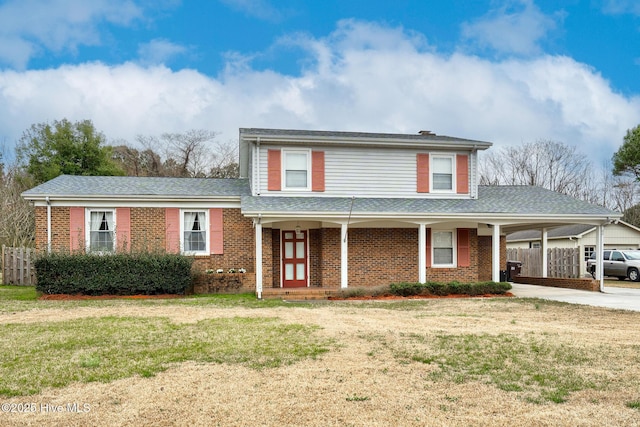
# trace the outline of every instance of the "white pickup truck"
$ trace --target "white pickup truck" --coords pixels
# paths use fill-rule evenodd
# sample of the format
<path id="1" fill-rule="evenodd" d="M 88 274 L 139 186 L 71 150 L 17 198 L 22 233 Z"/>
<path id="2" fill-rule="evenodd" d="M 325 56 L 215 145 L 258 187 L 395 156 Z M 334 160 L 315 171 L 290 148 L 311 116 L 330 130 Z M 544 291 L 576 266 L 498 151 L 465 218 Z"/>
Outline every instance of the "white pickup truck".
<path id="1" fill-rule="evenodd" d="M 640 281 L 640 250 L 605 250 L 603 253 L 603 276 L 609 276 L 616 277 L 620 280 L 624 280 L 627 278 L 632 281 Z M 587 260 L 587 270 L 595 279 L 595 253 L 591 258 Z"/>

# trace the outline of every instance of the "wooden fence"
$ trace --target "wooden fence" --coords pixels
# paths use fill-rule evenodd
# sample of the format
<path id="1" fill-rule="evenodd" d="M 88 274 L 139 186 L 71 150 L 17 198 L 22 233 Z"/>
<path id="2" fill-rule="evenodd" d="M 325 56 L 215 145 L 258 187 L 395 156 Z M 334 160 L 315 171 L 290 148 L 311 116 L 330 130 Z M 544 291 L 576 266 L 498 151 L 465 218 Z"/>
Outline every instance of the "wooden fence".
<path id="1" fill-rule="evenodd" d="M 36 283 L 35 270 L 33 267 L 33 261 L 35 253 L 35 249 L 25 248 L 15 248 L 2 246 L 2 278 L 1 283 L 5 284 L 31 286 Z"/>
<path id="2" fill-rule="evenodd" d="M 570 278 L 580 278 L 580 250 L 577 248 L 553 248 L 547 250 L 547 277 Z M 541 248 L 522 249 L 520 248 L 509 248 L 507 251 L 507 260 L 522 261 L 522 266 L 521 275 L 531 277 L 542 277 L 542 252 Z"/>

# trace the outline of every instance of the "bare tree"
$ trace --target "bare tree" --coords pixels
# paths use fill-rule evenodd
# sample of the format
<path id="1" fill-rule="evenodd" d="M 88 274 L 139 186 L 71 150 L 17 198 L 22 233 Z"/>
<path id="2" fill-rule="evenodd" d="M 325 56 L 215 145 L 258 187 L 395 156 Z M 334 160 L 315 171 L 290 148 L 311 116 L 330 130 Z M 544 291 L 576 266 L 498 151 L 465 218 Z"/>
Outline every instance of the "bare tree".
<path id="1" fill-rule="evenodd" d="M 578 152 L 576 148 L 559 142 L 544 140 L 515 147 L 504 147 L 486 156 L 480 164 L 480 183 L 487 185 L 534 185 L 583 199 L 590 197 L 594 192 L 594 181 L 589 179 L 593 168 L 592 164 L 584 154 Z"/>
<path id="2" fill-rule="evenodd" d="M 200 177 L 226 178 L 238 176 L 237 151 L 237 143 L 230 142 L 224 143 L 215 139 L 217 134 L 211 131 L 203 130 L 191 130 L 184 133 L 164 133 L 160 137 L 139 135 L 136 140 L 145 150 L 141 152 L 130 147 L 120 149 L 123 153 L 123 162 L 131 165 L 126 169 L 132 171 L 141 170 L 142 176 Z M 163 155 L 158 154 L 155 150 L 159 150 Z"/>
<path id="3" fill-rule="evenodd" d="M 33 180 L 27 175 L 16 167 L 11 165 L 7 167 L 3 165 L 0 177 L 0 246 L 3 245 L 14 247 L 31 246 L 34 244 L 35 230 L 35 222 L 34 209 L 26 200 L 21 197 L 21 193 L 29 188 L 33 185 Z"/>

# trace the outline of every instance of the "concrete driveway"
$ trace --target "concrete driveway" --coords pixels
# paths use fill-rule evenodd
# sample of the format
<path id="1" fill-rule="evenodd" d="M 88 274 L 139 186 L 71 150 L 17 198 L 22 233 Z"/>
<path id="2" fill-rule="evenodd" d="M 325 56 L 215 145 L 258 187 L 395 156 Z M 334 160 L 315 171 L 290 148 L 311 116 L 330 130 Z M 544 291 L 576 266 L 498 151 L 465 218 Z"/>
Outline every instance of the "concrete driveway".
<path id="1" fill-rule="evenodd" d="M 564 302 L 610 308 L 636 311 L 640 311 L 640 289 L 619 288 L 606 286 L 604 293 L 551 287 L 512 283 L 512 288 L 511 292 L 518 297 L 531 298 L 538 298 Z"/>

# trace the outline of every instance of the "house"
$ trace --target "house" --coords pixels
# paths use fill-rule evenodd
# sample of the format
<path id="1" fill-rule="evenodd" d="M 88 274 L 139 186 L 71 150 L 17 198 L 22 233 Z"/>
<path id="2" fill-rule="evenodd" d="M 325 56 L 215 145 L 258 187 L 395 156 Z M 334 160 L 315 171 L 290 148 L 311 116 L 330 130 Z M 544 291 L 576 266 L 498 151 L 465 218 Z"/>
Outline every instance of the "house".
<path id="1" fill-rule="evenodd" d="M 597 227 L 589 224 L 572 224 L 549 229 L 547 235 L 549 247 L 558 248 L 578 248 L 580 255 L 580 259 L 584 261 L 580 265 L 580 276 L 586 275 L 586 260 L 594 254 L 597 242 Z M 603 249 L 640 249 L 640 228 L 619 220 L 605 226 L 603 230 Z M 519 249 L 540 247 L 542 234 L 540 230 L 522 230 L 506 236 L 508 250 L 514 248 Z"/>
<path id="2" fill-rule="evenodd" d="M 246 268 L 245 287 L 255 290 L 260 298 L 264 289 L 306 287 L 332 289 L 371 286 L 403 281 L 499 281 L 506 262 L 506 234 L 534 227 L 544 229 L 570 224 L 586 224 L 599 229 L 621 214 L 541 188 L 524 186 L 479 186 L 478 181 L 478 154 L 493 144 L 486 142 L 438 135 L 425 131 L 415 134 L 394 134 L 242 128 L 239 137 L 240 179 L 60 176 L 22 194 L 36 205 L 36 247 L 41 250 L 121 251 L 142 248 L 178 252 L 195 257 L 195 269 Z"/>

